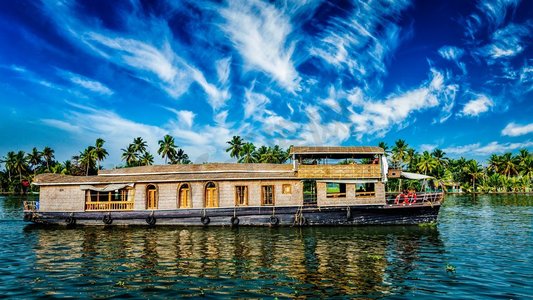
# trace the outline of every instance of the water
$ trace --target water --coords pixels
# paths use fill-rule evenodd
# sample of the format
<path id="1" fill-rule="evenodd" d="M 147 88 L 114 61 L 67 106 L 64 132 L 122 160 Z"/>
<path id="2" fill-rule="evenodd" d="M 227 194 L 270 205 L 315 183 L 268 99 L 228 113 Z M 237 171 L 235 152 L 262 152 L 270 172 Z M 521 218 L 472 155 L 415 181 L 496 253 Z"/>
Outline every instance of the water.
<path id="1" fill-rule="evenodd" d="M 22 220 L 21 208 L 24 197 L 0 197 L 0 237 L 3 244 L 0 248 L 0 295 L 15 298 L 110 298 L 167 298 L 190 297 L 288 298 L 301 297 L 379 298 L 484 299 L 488 298 L 521 299 L 533 297 L 531 286 L 533 278 L 533 196 L 512 196 L 447 197 L 436 227 L 403 226 L 397 227 L 306 228 L 100 228 L 46 229 L 27 226 Z"/>

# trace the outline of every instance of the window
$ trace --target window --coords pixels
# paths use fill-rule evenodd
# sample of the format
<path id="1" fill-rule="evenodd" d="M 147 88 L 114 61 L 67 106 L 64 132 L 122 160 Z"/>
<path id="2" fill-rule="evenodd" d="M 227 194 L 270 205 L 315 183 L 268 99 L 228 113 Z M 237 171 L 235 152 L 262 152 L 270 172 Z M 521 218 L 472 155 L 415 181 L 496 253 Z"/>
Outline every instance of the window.
<path id="1" fill-rule="evenodd" d="M 267 186 L 262 186 L 262 191 L 261 195 L 262 205 L 274 205 L 274 200 L 275 202 L 274 195 L 274 186 L 272 185 L 265 185 Z"/>
<path id="2" fill-rule="evenodd" d="M 206 184 L 205 191 L 205 207 L 209 208 L 218 207 L 218 190 L 215 183 L 213 182 L 209 182 Z"/>
<path id="3" fill-rule="evenodd" d="M 238 206 L 247 206 L 248 204 L 248 187 L 246 186 L 236 186 L 235 189 L 235 205 Z"/>
<path id="4" fill-rule="evenodd" d="M 327 183 L 326 186 L 326 194 L 327 198 L 345 198 L 346 196 L 346 184 L 342 183 Z"/>
<path id="5" fill-rule="evenodd" d="M 133 209 L 133 201 L 128 201 L 128 188 L 124 188 L 110 191 L 86 190 L 86 197 L 85 209 L 89 211 L 98 210 L 129 210 Z"/>
<path id="6" fill-rule="evenodd" d="M 283 184 L 282 187 L 282 193 L 285 194 L 291 194 L 292 192 L 292 185 L 288 184 Z"/>
<path id="7" fill-rule="evenodd" d="M 374 197 L 375 195 L 375 183 L 358 183 L 360 184 L 356 184 L 356 197 Z"/>
<path id="8" fill-rule="evenodd" d="M 190 186 L 186 183 L 184 183 L 180 185 L 178 192 L 178 207 L 181 208 L 188 208 L 192 207 L 191 198 Z"/>

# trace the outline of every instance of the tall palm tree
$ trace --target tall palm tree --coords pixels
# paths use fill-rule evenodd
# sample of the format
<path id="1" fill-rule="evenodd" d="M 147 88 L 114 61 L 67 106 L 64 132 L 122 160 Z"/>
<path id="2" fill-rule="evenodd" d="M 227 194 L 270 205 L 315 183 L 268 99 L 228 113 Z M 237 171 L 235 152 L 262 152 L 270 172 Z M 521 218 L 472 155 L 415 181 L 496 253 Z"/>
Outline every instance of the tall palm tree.
<path id="1" fill-rule="evenodd" d="M 105 142 L 102 138 L 97 138 L 99 139 L 96 139 L 95 145 L 93 150 L 96 157 L 97 163 L 97 169 L 100 170 L 100 162 L 108 156 L 108 152 L 107 151 L 103 146 Z"/>
<path id="2" fill-rule="evenodd" d="M 254 151 L 253 156 L 255 161 L 261 163 L 269 163 L 273 158 L 273 156 L 269 154 L 269 148 L 263 145 Z"/>
<path id="3" fill-rule="evenodd" d="M 189 157 L 184 151 L 183 149 L 179 148 L 176 153 L 174 157 L 171 159 L 171 163 L 174 164 L 187 164 L 190 162 Z"/>
<path id="4" fill-rule="evenodd" d="M 19 180 L 22 181 L 22 173 L 26 171 L 28 167 L 27 160 L 26 156 L 24 151 L 18 151 L 15 156 L 15 159 L 13 163 L 13 170 L 19 174 Z"/>
<path id="5" fill-rule="evenodd" d="M 243 141 L 241 137 L 239 136 L 233 136 L 232 140 L 227 142 L 230 146 L 230 147 L 226 149 L 226 152 L 230 152 L 230 157 L 235 158 L 239 158 L 240 153 L 242 149 L 243 143 Z"/>
<path id="6" fill-rule="evenodd" d="M 142 139 L 144 138 L 140 137 L 136 137 L 138 138 L 134 138 L 133 143 L 135 150 L 139 155 L 141 155 L 147 151 L 147 142 Z"/>
<path id="7" fill-rule="evenodd" d="M 492 154 L 489 158 L 488 160 L 488 164 L 487 169 L 495 173 L 500 173 L 501 165 L 502 165 L 502 161 L 500 156 L 496 154 Z"/>
<path id="8" fill-rule="evenodd" d="M 5 168 L 8 172 L 8 179 L 11 184 L 11 179 L 12 171 L 14 170 L 14 166 L 16 158 L 16 153 L 13 151 L 9 151 L 6 155 L 2 160 L 2 161 L 4 164 Z"/>
<path id="9" fill-rule="evenodd" d="M 36 147 L 34 147 L 31 152 L 27 154 L 27 160 L 30 165 L 33 172 L 35 174 L 39 165 L 41 165 L 42 161 L 42 153 L 39 151 L 38 151 Z"/>
<path id="10" fill-rule="evenodd" d="M 508 177 L 509 177 L 518 173 L 517 170 L 517 163 L 516 159 L 512 156 L 512 153 L 506 153 L 501 156 L 501 172 Z"/>
<path id="11" fill-rule="evenodd" d="M 176 150 L 177 146 L 175 144 L 174 138 L 168 134 L 163 137 L 163 140 L 159 140 L 159 144 L 160 148 L 159 147 L 158 154 L 160 154 L 165 160 L 165 164 L 167 164 L 169 159 L 173 159 L 176 155 L 177 154 Z"/>
<path id="12" fill-rule="evenodd" d="M 84 167 L 87 177 L 89 174 L 89 170 L 95 167 L 97 162 L 98 158 L 95 151 L 93 150 L 96 149 L 92 146 L 88 146 L 83 152 L 80 152 L 79 158 L 79 162 L 82 167 Z"/>
<path id="13" fill-rule="evenodd" d="M 239 154 L 239 158 L 238 162 L 241 163 L 255 163 L 256 161 L 255 156 L 254 158 L 255 147 L 256 146 L 249 142 L 243 145 L 240 153 Z"/>
<path id="14" fill-rule="evenodd" d="M 464 167 L 464 170 L 468 176 L 472 179 L 473 185 L 473 191 L 476 192 L 476 180 L 482 176 L 483 174 L 483 170 L 481 166 L 477 161 L 472 159 L 468 161 Z"/>
<path id="15" fill-rule="evenodd" d="M 141 166 L 148 166 L 153 164 L 154 160 L 154 159 L 153 155 L 146 151 L 145 151 L 141 157 L 139 158 L 139 162 Z"/>
<path id="16" fill-rule="evenodd" d="M 406 158 L 407 155 L 407 151 L 409 147 L 407 143 L 402 139 L 398 139 L 395 143 L 394 147 L 392 149 L 392 157 L 393 163 L 396 168 L 402 168 L 403 163 Z"/>
<path id="17" fill-rule="evenodd" d="M 424 172 L 424 174 L 431 173 L 438 165 L 436 160 L 428 151 L 424 151 L 417 165 L 417 167 L 420 172 Z"/>
<path id="18" fill-rule="evenodd" d="M 127 167 L 130 167 L 136 165 L 138 159 L 137 154 L 135 150 L 135 145 L 131 144 L 129 144 L 128 148 L 124 149 L 120 149 L 123 151 L 121 158 L 126 162 Z"/>
<path id="19" fill-rule="evenodd" d="M 282 164 L 286 162 L 289 159 L 290 155 L 290 148 L 286 150 L 283 150 L 279 145 L 275 145 L 271 150 L 275 158 L 273 162 L 275 163 Z"/>
<path id="20" fill-rule="evenodd" d="M 48 147 L 44 147 L 42 151 L 42 156 L 44 159 L 46 163 L 46 168 L 49 170 L 51 163 L 52 165 L 53 160 L 55 157 L 54 152 L 55 152 L 52 148 Z"/>
<path id="21" fill-rule="evenodd" d="M 70 160 L 66 160 L 63 165 L 63 170 L 62 168 L 61 174 L 66 175 L 68 175 L 72 174 L 72 162 Z"/>
<path id="22" fill-rule="evenodd" d="M 389 146 L 384 142 L 382 141 L 378 143 L 378 147 L 382 148 L 384 150 L 384 154 L 387 158 L 388 157 L 390 153 Z"/>
<path id="23" fill-rule="evenodd" d="M 409 148 L 406 153 L 406 160 L 408 163 L 408 168 L 410 171 L 414 171 L 416 170 L 419 159 L 419 155 L 418 154 L 413 148 Z"/>

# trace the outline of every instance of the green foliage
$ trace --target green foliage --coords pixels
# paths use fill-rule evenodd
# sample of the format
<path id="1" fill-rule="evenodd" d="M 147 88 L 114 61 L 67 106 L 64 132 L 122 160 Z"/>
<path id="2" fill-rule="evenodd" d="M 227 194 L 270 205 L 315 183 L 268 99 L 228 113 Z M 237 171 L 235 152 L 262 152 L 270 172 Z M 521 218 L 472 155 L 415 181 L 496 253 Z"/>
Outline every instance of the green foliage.
<path id="1" fill-rule="evenodd" d="M 289 149 L 285 150 L 278 145 L 272 147 L 268 146 L 262 146 L 258 148 L 251 142 L 246 142 L 239 136 L 233 136 L 232 140 L 227 142 L 230 146 L 226 150 L 232 158 L 236 158 L 239 163 L 273 163 L 280 164 L 284 163 L 288 160 L 289 156 Z"/>

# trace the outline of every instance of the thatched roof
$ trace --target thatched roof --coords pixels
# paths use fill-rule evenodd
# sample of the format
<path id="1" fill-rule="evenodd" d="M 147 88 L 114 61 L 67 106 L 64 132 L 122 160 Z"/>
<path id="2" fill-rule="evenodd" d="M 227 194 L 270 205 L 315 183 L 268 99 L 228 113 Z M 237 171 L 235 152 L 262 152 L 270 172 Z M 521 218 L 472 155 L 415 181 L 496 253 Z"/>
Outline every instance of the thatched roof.
<path id="1" fill-rule="evenodd" d="M 301 154 L 308 155 L 332 155 L 345 154 L 349 155 L 368 154 L 384 154 L 384 150 L 380 147 L 368 146 L 349 146 L 345 147 L 337 146 L 292 146 L 291 149 L 290 154 L 303 155 Z"/>
<path id="2" fill-rule="evenodd" d="M 101 170 L 98 176 L 74 176 L 54 174 L 49 173 L 37 175 L 33 183 L 36 185 L 47 185 L 110 184 L 174 182 L 230 180 L 263 180 L 286 179 L 297 179 L 296 173 L 292 169 L 292 165 L 268 164 L 192 164 L 190 165 L 169 165 L 136 167 L 110 170 Z"/>

